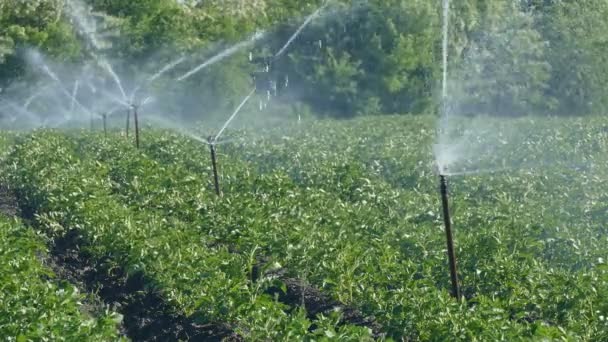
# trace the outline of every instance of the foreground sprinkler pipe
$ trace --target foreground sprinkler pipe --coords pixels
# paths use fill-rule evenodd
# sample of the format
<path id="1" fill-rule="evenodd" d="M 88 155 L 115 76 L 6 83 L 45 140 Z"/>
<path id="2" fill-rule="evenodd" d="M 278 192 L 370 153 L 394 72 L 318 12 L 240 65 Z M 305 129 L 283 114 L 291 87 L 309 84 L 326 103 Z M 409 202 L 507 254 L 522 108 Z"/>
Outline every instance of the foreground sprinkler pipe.
<path id="1" fill-rule="evenodd" d="M 219 178 L 218 174 L 217 161 L 215 143 L 215 141 L 213 137 L 209 137 L 208 140 L 208 144 L 209 142 L 211 156 L 213 173 L 215 190 L 216 194 L 221 197 L 222 196 L 219 183 Z"/>
<path id="2" fill-rule="evenodd" d="M 135 106 L 134 104 L 133 108 L 134 120 L 135 128 L 136 148 L 139 149 L 140 145 L 139 122 L 138 124 L 138 106 Z"/>
<path id="3" fill-rule="evenodd" d="M 456 259 L 452 229 L 451 218 L 449 209 L 448 190 L 446 176 L 440 174 L 440 188 L 443 211 L 443 215 L 445 227 L 450 272 L 452 287 L 452 296 L 456 297 L 458 301 L 461 299 L 461 295 L 457 271 Z"/>
<path id="4" fill-rule="evenodd" d="M 129 134 L 130 118 L 131 108 L 129 107 L 127 108 L 126 123 L 126 137 L 128 140 Z"/>
<path id="5" fill-rule="evenodd" d="M 105 114 L 102 114 L 103 125 L 104 135 L 106 138 L 107 136 L 107 113 L 103 113 Z"/>

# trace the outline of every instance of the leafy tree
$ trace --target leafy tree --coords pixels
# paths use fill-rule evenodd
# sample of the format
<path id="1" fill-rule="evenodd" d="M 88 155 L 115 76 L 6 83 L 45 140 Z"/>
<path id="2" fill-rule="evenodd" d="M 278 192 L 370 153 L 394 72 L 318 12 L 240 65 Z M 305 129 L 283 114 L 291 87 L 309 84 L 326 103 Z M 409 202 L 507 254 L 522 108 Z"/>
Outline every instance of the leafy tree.
<path id="1" fill-rule="evenodd" d="M 158 69 L 182 54 L 194 57 L 183 63 L 183 67 L 193 67 L 205 56 L 212 55 L 222 48 L 247 38 L 256 30 L 266 31 L 265 36 L 254 49 L 254 53 L 270 55 L 281 48 L 308 15 L 324 4 L 327 5 L 274 64 L 274 72 L 281 77 L 287 76 L 290 86 L 278 99 L 289 105 L 306 105 L 317 112 L 338 117 L 347 117 L 360 114 L 422 112 L 435 110 L 441 79 L 442 41 L 441 33 L 443 0 L 364 0 L 345 1 L 251 0 L 208 1 L 188 0 L 34 0 L 30 1 L 0 0 L 0 89 L 28 75 L 24 63 L 18 52 L 20 47 L 34 47 L 61 63 L 82 61 L 96 54 L 113 61 L 119 74 L 135 79 Z M 449 68 L 454 105 L 462 112 L 514 115 L 538 112 L 578 114 L 605 110 L 608 102 L 602 94 L 608 83 L 608 43 L 606 37 L 608 6 L 603 0 L 576 1 L 572 0 L 464 0 L 451 2 L 449 49 Z M 248 51 L 243 51 L 186 82 L 170 85 L 168 92 L 181 103 L 186 103 L 185 94 L 197 94 L 186 109 L 171 104 L 171 111 L 188 112 L 188 108 L 201 106 L 210 111 L 223 111 L 233 106 L 251 85 L 249 74 L 254 67 L 247 62 Z"/>
<path id="2" fill-rule="evenodd" d="M 24 59 L 17 54 L 20 46 L 33 46 L 62 60 L 72 59 L 78 56 L 80 51 L 79 46 L 68 23 L 62 19 L 63 11 L 61 0 L 36 0 L 30 1 L 8 0 L 0 0 L 0 88 L 5 87 L 25 72 Z"/>
<path id="3" fill-rule="evenodd" d="M 464 50 L 460 64 L 451 79 L 451 101 L 455 111 L 462 114 L 471 114 L 522 115 L 542 111 L 554 102 L 546 96 L 551 67 L 545 56 L 546 43 L 541 35 L 534 27 L 533 15 L 523 12 L 517 3 L 501 1 L 487 2 L 481 10 L 485 13 L 476 26 L 469 34 L 467 46 Z"/>
<path id="4" fill-rule="evenodd" d="M 434 57 L 438 40 L 439 18 L 432 3 L 395 0 L 385 1 L 355 2 L 349 5 L 334 6 L 302 35 L 300 42 L 289 56 L 292 63 L 283 65 L 286 73 L 291 73 L 294 79 L 304 84 L 296 90 L 305 92 L 304 99 L 323 111 L 333 110 L 337 116 L 351 115 L 358 113 L 422 111 L 431 103 L 435 78 L 439 69 Z"/>
<path id="5" fill-rule="evenodd" d="M 585 114 L 593 112 L 604 112 L 608 107 L 608 100 L 605 95 L 608 84 L 608 37 L 606 33 L 608 29 L 608 2 L 600 0 L 576 1 L 565 0 L 561 1 L 547 1 L 538 5 L 537 9 L 542 15 L 539 26 L 545 37 L 549 41 L 547 58 L 552 66 L 551 82 L 546 94 L 559 100 L 559 112 L 565 114 Z"/>

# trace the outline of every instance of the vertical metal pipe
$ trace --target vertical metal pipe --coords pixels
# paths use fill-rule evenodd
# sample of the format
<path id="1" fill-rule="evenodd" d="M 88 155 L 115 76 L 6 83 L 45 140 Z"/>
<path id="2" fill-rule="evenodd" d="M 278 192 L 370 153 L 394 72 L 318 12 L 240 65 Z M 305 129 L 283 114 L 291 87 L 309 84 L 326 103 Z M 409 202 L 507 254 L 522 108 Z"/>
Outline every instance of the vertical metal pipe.
<path id="1" fill-rule="evenodd" d="M 134 118 L 135 130 L 136 148 L 139 149 L 140 145 L 140 134 L 139 130 L 138 113 L 138 107 L 134 105 L 133 110 Z"/>
<path id="2" fill-rule="evenodd" d="M 451 218 L 449 208 L 448 193 L 448 189 L 446 177 L 444 175 L 440 175 L 440 188 L 443 211 L 443 216 L 444 220 L 448 255 L 452 288 L 452 296 L 456 297 L 459 301 L 461 298 L 461 293 L 458 279 L 456 259 L 452 229 Z"/>
<path id="3" fill-rule="evenodd" d="M 103 113 L 105 114 L 102 114 L 103 124 L 104 136 L 107 137 L 107 113 Z"/>
<path id="4" fill-rule="evenodd" d="M 208 142 L 209 142 L 211 157 L 213 173 L 215 190 L 217 196 L 222 196 L 219 183 L 219 180 L 217 164 L 217 160 L 215 144 L 213 137 L 209 137 Z"/>
<path id="5" fill-rule="evenodd" d="M 131 107 L 129 107 L 127 108 L 126 125 L 126 138 L 130 137 L 129 136 L 130 120 Z"/>

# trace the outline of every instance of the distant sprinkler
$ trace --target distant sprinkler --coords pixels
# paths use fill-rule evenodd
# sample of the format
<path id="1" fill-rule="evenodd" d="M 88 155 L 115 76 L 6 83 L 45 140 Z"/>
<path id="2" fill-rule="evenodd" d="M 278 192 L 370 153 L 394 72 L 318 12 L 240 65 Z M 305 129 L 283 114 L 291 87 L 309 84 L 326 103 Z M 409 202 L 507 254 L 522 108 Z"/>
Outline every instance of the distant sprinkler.
<path id="1" fill-rule="evenodd" d="M 127 140 L 129 138 L 130 122 L 131 107 L 129 105 L 126 110 L 126 125 L 125 132 Z"/>
<path id="2" fill-rule="evenodd" d="M 139 149 L 140 147 L 140 140 L 139 123 L 138 118 L 139 106 L 134 104 L 131 105 L 133 112 L 134 120 L 135 132 L 136 148 Z"/>
<path id="3" fill-rule="evenodd" d="M 103 125 L 104 137 L 107 137 L 107 119 L 108 113 L 103 113 L 102 115 Z"/>
<path id="4" fill-rule="evenodd" d="M 452 288 L 452 295 L 459 300 L 461 299 L 460 287 L 458 277 L 455 250 L 452 229 L 451 217 L 449 208 L 448 187 L 446 176 L 440 173 L 440 189 L 443 212 L 443 216 L 445 229 L 449 263 Z"/>
<path id="5" fill-rule="evenodd" d="M 220 197 L 222 196 L 221 189 L 220 191 L 219 179 L 217 163 L 216 146 L 216 142 L 215 137 L 209 135 L 208 140 L 208 145 L 210 146 L 210 150 L 212 165 L 214 183 L 215 191 L 217 196 Z"/>
<path id="6" fill-rule="evenodd" d="M 131 103 L 127 105 L 127 110 L 126 131 L 126 135 L 127 139 L 129 136 L 130 120 L 130 115 L 133 111 L 134 122 L 136 147 L 139 149 L 140 145 L 140 140 L 139 117 L 139 112 L 140 108 L 144 106 L 151 101 L 153 101 L 153 97 L 149 96 L 142 101 L 136 102 L 131 101 Z"/>

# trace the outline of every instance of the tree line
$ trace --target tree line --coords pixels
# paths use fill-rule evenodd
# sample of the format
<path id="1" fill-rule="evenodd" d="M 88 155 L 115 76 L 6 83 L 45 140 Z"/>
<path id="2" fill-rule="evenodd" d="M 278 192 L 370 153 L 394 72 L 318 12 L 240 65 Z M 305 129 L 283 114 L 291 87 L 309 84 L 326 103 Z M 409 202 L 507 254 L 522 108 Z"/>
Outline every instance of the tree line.
<path id="1" fill-rule="evenodd" d="M 84 3 L 85 14 L 92 18 L 100 44 L 93 46 L 68 10 L 71 0 L 0 0 L 0 88 L 5 89 L 16 83 L 34 79 L 19 51 L 24 47 L 35 47 L 58 63 L 77 64 L 90 58 L 92 50 L 115 62 L 121 74 L 135 78 L 138 73 L 152 72 L 180 55 L 195 56 L 184 68 L 191 67 L 217 51 L 249 37 L 254 31 L 265 31 L 265 37 L 250 48 L 183 82 L 175 83 L 168 78 L 155 85 L 175 101 L 166 104 L 166 110 L 192 116 L 188 108 L 205 108 L 212 111 L 233 107 L 251 85 L 250 75 L 260 66 L 250 62 L 250 55 L 268 56 L 280 49 L 307 16 L 323 5 L 324 1 L 270 0 L 197 1 L 193 0 L 89 0 Z M 579 115 L 604 112 L 608 104 L 604 91 L 608 85 L 608 3 L 603 0 L 460 0 L 451 2 L 449 34 L 449 88 L 451 109 L 470 114 L 485 113 L 505 116 L 531 114 Z M 440 101 L 442 66 L 442 0 L 353 0 L 328 2 L 325 7 L 282 56 L 273 62 L 273 73 L 288 81 L 290 85 L 278 94 L 277 101 L 285 108 L 307 108 L 311 113 L 336 117 L 389 113 L 421 113 L 437 111 Z"/>

